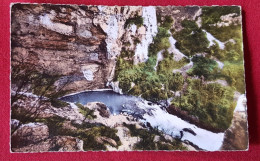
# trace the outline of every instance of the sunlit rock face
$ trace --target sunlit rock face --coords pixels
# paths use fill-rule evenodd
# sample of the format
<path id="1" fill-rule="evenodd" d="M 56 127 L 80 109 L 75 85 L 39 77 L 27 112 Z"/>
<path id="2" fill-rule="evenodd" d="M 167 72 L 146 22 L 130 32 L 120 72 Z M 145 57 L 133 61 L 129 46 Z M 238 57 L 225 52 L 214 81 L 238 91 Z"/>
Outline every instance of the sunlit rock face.
<path id="1" fill-rule="evenodd" d="M 144 20 L 145 32 L 143 36 L 142 35 L 141 43 L 137 44 L 135 52 L 135 55 L 134 64 L 138 64 L 140 62 L 145 62 L 148 58 L 148 48 L 151 43 L 152 43 L 153 39 L 157 32 L 157 24 L 156 11 L 156 7 L 152 6 L 148 6 L 150 7 L 143 7 L 142 16 Z"/>
<path id="2" fill-rule="evenodd" d="M 100 26 L 93 24 L 93 17 L 98 10 L 94 7 L 69 6 L 65 5 L 53 5 L 43 4 L 25 5 L 12 5 L 12 50 L 13 64 L 23 61 L 36 66 L 35 70 L 53 75 L 60 75 L 60 79 L 55 84 L 61 87 L 66 81 L 70 82 L 65 90 L 69 90 L 73 91 L 84 90 L 91 88 L 97 88 L 104 87 L 105 80 L 109 69 L 106 67 L 109 63 L 106 54 L 106 49 L 107 51 L 105 40 L 107 36 Z M 85 70 L 86 66 L 94 66 L 93 68 Z"/>
<path id="3" fill-rule="evenodd" d="M 104 88 L 107 81 L 111 81 L 113 78 L 117 57 L 119 56 L 124 43 L 128 42 L 132 43 L 129 49 L 136 50 L 136 62 L 144 62 L 148 57 L 148 47 L 157 31 L 155 7 L 127 6 L 116 7 L 106 6 L 78 6 L 38 4 L 32 5 L 12 5 L 12 47 L 13 63 L 24 61 L 28 63 L 36 65 L 36 70 L 49 73 L 53 75 L 58 73 L 62 77 L 55 83 L 58 87 L 63 85 L 66 81 L 67 84 L 65 90 L 69 90 L 73 92 L 83 91 L 89 89 L 93 89 Z M 143 16 L 145 26 L 138 27 L 134 24 L 125 26 L 126 20 L 135 15 Z M 134 38 L 138 38 L 141 42 L 134 45 Z M 148 14 L 149 10 L 155 14 Z M 90 65 L 91 69 L 86 69 Z"/>

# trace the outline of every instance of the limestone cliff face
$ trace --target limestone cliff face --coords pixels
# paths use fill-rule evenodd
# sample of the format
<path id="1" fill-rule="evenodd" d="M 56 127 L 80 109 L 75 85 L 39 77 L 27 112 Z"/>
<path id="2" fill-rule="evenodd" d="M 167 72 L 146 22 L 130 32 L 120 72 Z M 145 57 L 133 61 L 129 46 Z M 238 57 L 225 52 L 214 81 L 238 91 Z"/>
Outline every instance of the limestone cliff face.
<path id="1" fill-rule="evenodd" d="M 112 72 L 116 63 L 116 56 L 120 54 L 122 43 L 120 39 L 125 32 L 124 26 L 126 19 L 141 11 L 139 7 L 115 7 L 59 5 L 37 4 L 16 4 L 12 6 L 11 38 L 12 54 L 11 52 L 12 65 L 18 62 L 27 62 L 36 66 L 36 70 L 49 73 L 51 75 L 58 74 L 63 76 L 56 82 L 56 86 L 62 86 L 65 82 L 69 82 L 65 89 L 75 92 L 91 89 L 105 88 L 107 81 L 113 77 Z"/>

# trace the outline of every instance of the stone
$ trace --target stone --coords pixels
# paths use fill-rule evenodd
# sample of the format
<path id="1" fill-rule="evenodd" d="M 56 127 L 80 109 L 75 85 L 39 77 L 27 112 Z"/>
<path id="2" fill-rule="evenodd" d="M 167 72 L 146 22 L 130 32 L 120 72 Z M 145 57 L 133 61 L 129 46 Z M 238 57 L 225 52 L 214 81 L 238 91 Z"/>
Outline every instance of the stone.
<path id="1" fill-rule="evenodd" d="M 103 144 L 108 143 L 110 145 L 116 147 L 114 146 L 118 146 L 117 145 L 116 141 L 110 138 L 102 136 L 103 137 L 97 137 L 96 140 L 98 143 Z"/>
<path id="2" fill-rule="evenodd" d="M 63 152 L 70 151 L 84 151 L 83 146 L 83 141 L 77 138 L 69 136 L 56 136 L 43 141 L 36 144 L 32 144 L 19 148 L 12 148 L 12 151 L 15 152 L 39 152 L 56 151 L 65 151 Z"/>
<path id="3" fill-rule="evenodd" d="M 11 129 L 12 131 L 17 129 L 20 124 L 21 124 L 19 120 L 15 119 L 11 119 Z"/>
<path id="4" fill-rule="evenodd" d="M 83 107 L 88 108 L 92 110 L 95 110 L 95 114 L 99 116 L 98 117 L 110 118 L 108 117 L 111 115 L 109 110 L 107 106 L 105 104 L 98 102 L 92 102 L 94 103 L 89 103 Z"/>
<path id="5" fill-rule="evenodd" d="M 106 105 L 102 103 L 98 103 L 96 104 L 97 110 L 98 110 L 100 115 L 103 117 L 109 118 L 110 114 L 110 112 Z"/>
<path id="6" fill-rule="evenodd" d="M 30 123 L 21 125 L 12 135 L 11 138 L 12 143 L 11 141 L 12 148 L 14 148 L 24 146 L 31 144 L 37 143 L 46 139 L 49 137 L 49 131 L 48 126 L 43 124 L 44 123 L 40 123 L 34 122 L 36 123 Z"/>

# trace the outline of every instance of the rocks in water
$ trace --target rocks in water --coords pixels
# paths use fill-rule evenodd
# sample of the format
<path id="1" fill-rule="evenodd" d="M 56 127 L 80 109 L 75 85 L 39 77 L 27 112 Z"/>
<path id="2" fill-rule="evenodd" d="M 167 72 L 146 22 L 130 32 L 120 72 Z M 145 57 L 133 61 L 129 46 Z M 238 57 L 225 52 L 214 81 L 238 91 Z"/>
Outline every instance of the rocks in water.
<path id="1" fill-rule="evenodd" d="M 107 86 L 110 86 L 114 92 L 121 94 L 123 94 L 122 90 L 119 86 L 119 81 L 115 81 L 117 82 L 109 82 L 108 81 Z"/>
<path id="2" fill-rule="evenodd" d="M 12 134 L 11 139 L 11 143 L 13 148 L 15 148 L 25 146 L 31 144 L 37 143 L 46 139 L 49 137 L 49 131 L 48 126 L 43 124 L 44 123 L 27 123 L 29 124 L 24 124 L 22 125 Z"/>
<path id="3" fill-rule="evenodd" d="M 56 151 L 83 151 L 83 141 L 77 138 L 69 136 L 54 136 L 54 137 L 47 139 L 36 144 L 32 144 L 22 147 L 16 148 L 12 148 L 12 151 L 15 152 L 37 152 Z"/>
<path id="4" fill-rule="evenodd" d="M 197 135 L 192 129 L 188 128 L 184 128 L 183 131 L 188 132 L 195 136 Z"/>
<path id="5" fill-rule="evenodd" d="M 107 118 L 109 118 L 110 114 L 111 115 L 109 110 L 105 104 L 98 102 L 92 102 L 94 103 L 89 103 L 83 107 L 88 108 L 91 110 L 94 110 L 95 112 L 95 116 L 96 114 L 98 118 L 102 117 Z"/>
<path id="6" fill-rule="evenodd" d="M 97 110 L 98 110 L 100 115 L 103 117 L 107 117 L 107 119 L 110 115 L 109 109 L 108 109 L 106 105 L 101 103 L 97 103 L 96 106 L 97 104 Z"/>

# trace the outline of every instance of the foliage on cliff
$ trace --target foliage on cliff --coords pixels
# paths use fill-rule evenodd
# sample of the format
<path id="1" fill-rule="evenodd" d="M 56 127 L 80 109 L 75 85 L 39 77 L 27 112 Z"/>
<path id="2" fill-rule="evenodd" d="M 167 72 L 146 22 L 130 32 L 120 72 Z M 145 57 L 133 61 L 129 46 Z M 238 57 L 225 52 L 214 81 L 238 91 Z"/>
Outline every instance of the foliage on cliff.
<path id="1" fill-rule="evenodd" d="M 233 101 L 234 94 L 234 90 L 230 87 L 224 87 L 217 83 L 213 83 L 207 84 L 203 83 L 203 81 L 199 79 L 189 79 L 187 88 L 181 92 L 180 96 L 175 97 L 172 102 L 174 106 L 179 108 L 198 118 L 203 123 L 211 126 L 218 129 L 224 130 L 228 128 L 231 122 L 233 115 L 233 111 L 235 107 L 235 103 Z"/>
<path id="2" fill-rule="evenodd" d="M 172 104 L 176 107 L 181 109 L 198 118 L 203 123 L 212 127 L 225 130 L 230 125 L 233 114 L 233 110 L 235 106 L 234 99 L 234 91 L 238 91 L 244 94 L 244 86 L 242 41 L 241 28 L 241 24 L 232 24 L 225 26 L 218 26 L 213 24 L 219 23 L 224 18 L 220 17 L 233 13 L 235 17 L 240 15 L 240 8 L 235 7 L 219 7 L 212 9 L 209 7 L 202 7 L 201 26 L 199 27 L 197 21 L 185 19 L 181 22 L 183 29 L 179 31 L 174 31 L 172 27 L 174 21 L 171 16 L 162 17 L 160 14 L 157 18 L 158 22 L 158 32 L 149 47 L 149 58 L 145 63 L 133 64 L 133 55 L 125 54 L 125 51 L 119 56 L 116 68 L 115 80 L 119 82 L 119 86 L 125 93 L 140 96 L 151 101 L 158 101 L 167 99 L 173 97 Z M 191 59 L 184 58 L 179 61 L 174 61 L 173 54 L 166 51 L 170 46 L 169 37 L 172 35 L 177 41 L 175 45 L 180 51 Z M 190 61 L 193 62 L 192 68 L 186 71 L 187 77 L 180 73 L 173 73 L 173 69 L 180 69 Z M 209 32 L 216 38 L 223 42 L 225 46 L 223 50 L 219 45 L 214 39 L 211 47 L 205 31 Z M 156 67 L 157 57 L 158 52 L 163 52 L 163 58 Z M 228 87 L 214 82 L 216 79 L 226 80 Z M 218 67 L 216 60 L 222 61 L 225 64 L 223 68 Z M 177 90 L 181 95 L 174 95 Z M 213 81 L 212 83 L 207 83 L 207 81 Z M 135 84 L 131 87 L 131 82 Z"/>

